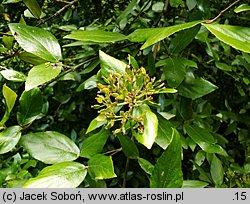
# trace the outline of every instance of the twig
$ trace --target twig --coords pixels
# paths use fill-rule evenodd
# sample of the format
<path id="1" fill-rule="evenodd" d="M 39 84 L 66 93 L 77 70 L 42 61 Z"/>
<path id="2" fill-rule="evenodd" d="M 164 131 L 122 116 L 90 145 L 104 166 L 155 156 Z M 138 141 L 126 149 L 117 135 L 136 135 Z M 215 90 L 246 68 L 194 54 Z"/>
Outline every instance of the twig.
<path id="1" fill-rule="evenodd" d="M 2 32 L 0 32 L 0 35 L 8 36 L 13 37 L 13 35 L 11 34 L 6 33 Z"/>
<path id="2" fill-rule="evenodd" d="M 228 7 L 223 10 L 214 18 L 206 21 L 206 23 L 210 24 L 211 23 L 212 23 L 222 16 L 223 14 L 233 6 L 239 2 L 241 0 L 238 0 L 236 1 L 228 6 Z"/>
<path id="3" fill-rule="evenodd" d="M 71 72 L 72 72 L 86 64 L 98 58 L 97 57 L 97 56 L 90 58 L 82 62 L 75 66 L 69 67 L 71 66 L 67 66 L 69 69 L 64 72 L 60 74 L 56 77 L 50 81 L 42 85 L 41 88 L 45 88 L 50 84 L 54 82 L 60 78 Z"/>
<path id="4" fill-rule="evenodd" d="M 124 174 L 123 182 L 122 187 L 125 188 L 126 188 L 126 182 L 127 174 L 129 166 L 130 159 L 128 158 L 127 157 L 126 162 Z"/>
<path id="5" fill-rule="evenodd" d="M 123 150 L 121 149 L 123 148 L 118 148 L 120 149 L 116 149 L 105 152 L 104 154 L 107 155 L 113 156 L 115 154 Z"/>
<path id="6" fill-rule="evenodd" d="M 70 2 L 55 13 L 46 19 L 40 19 L 40 22 L 36 25 L 38 26 L 45 23 L 46 22 L 57 16 L 67 9 L 69 7 L 78 2 L 80 0 L 75 0 L 71 2 Z M 64 3 L 66 3 L 65 1 Z"/>

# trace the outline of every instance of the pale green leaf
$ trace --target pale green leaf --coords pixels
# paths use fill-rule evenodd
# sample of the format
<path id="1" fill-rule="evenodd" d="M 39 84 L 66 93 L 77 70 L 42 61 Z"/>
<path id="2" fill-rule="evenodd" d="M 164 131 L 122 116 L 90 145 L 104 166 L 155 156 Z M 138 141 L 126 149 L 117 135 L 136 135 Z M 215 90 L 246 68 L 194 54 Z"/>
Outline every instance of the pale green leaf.
<path id="1" fill-rule="evenodd" d="M 237 13 L 245 11 L 249 11 L 250 10 L 250 6 L 247 4 L 242 4 L 235 9 L 234 10 L 235 13 Z"/>
<path id="2" fill-rule="evenodd" d="M 107 179 L 116 177 L 116 175 L 114 171 L 114 168 L 112 159 L 110 156 L 106 156 L 99 154 L 90 158 L 89 162 L 88 163 L 89 166 L 88 171 L 92 178 L 98 180 L 103 179 Z"/>
<path id="3" fill-rule="evenodd" d="M 35 66 L 29 71 L 26 81 L 25 86 L 25 90 L 27 91 L 45 83 L 51 80 L 60 74 L 61 70 L 61 65 L 54 64 L 47 62 L 49 63 L 42 64 Z"/>
<path id="4" fill-rule="evenodd" d="M 78 158 L 80 151 L 74 142 L 66 136 L 60 133 L 53 131 L 46 131 L 48 132 L 44 132 L 30 133 L 22 136 L 20 143 L 30 154 L 34 158 L 47 164 L 52 164 L 69 161 L 72 161 Z"/>
<path id="5" fill-rule="evenodd" d="M 105 116 L 103 115 L 99 115 L 94 119 L 93 119 L 88 127 L 87 132 L 86 130 L 86 134 L 87 134 L 92 131 L 102 126 L 102 125 L 106 124 L 107 121 Z"/>
<path id="6" fill-rule="evenodd" d="M 37 177 L 29 179 L 22 187 L 25 188 L 75 188 L 79 186 L 85 178 L 87 173 L 87 171 L 86 167 L 82 164 L 75 162 L 64 162 L 62 163 L 54 164 L 54 165 L 46 167 L 39 173 Z"/>
<path id="7" fill-rule="evenodd" d="M 0 132 L 0 154 L 3 154 L 8 152 L 12 150 L 19 141 L 19 140 L 21 136 L 21 129 L 23 129 L 19 126 L 12 126 L 8 128 L 3 130 L 4 131 Z"/>
<path id="8" fill-rule="evenodd" d="M 211 176 L 215 184 L 218 186 L 222 185 L 224 178 L 224 170 L 222 164 L 222 163 L 219 158 L 215 155 L 213 155 L 213 156 L 210 167 Z"/>
<path id="9" fill-rule="evenodd" d="M 155 2 L 157 3 L 153 4 L 152 9 L 154 12 L 158 12 L 158 13 L 162 12 L 164 7 L 164 3 L 162 2 Z"/>
<path id="10" fill-rule="evenodd" d="M 250 53 L 250 28 L 248 27 L 233 26 L 229 25 L 219 24 L 203 24 L 205 23 L 201 24 L 204 26 L 213 34 L 220 40 L 225 43 L 235 48 L 244 52 Z"/>
<path id="11" fill-rule="evenodd" d="M 144 132 L 142 133 L 134 133 L 134 135 L 137 141 L 139 142 L 149 149 L 151 149 L 151 148 L 154 143 L 157 136 L 158 130 L 158 120 L 156 116 L 150 109 L 146 104 L 145 104 L 137 108 L 137 110 L 139 115 L 137 116 L 143 116 L 144 119 L 143 124 L 144 128 Z"/>
<path id="12" fill-rule="evenodd" d="M 182 188 L 203 188 L 209 185 L 209 183 L 203 181 L 195 180 L 184 180 L 183 183 Z"/>
<path id="13" fill-rule="evenodd" d="M 20 72 L 13 70 L 2 70 L 1 72 L 0 70 L 1 75 L 6 79 L 10 81 L 19 82 L 24 82 L 26 80 L 26 76 L 21 72 Z"/>
<path id="14" fill-rule="evenodd" d="M 131 0 L 127 7 L 126 8 L 119 16 L 117 19 L 117 22 L 120 22 L 130 14 L 131 14 L 131 13 L 136 7 L 140 1 L 141 0 Z"/>
<path id="15" fill-rule="evenodd" d="M 138 158 L 138 162 L 140 166 L 147 174 L 152 175 L 152 173 L 154 169 L 154 165 L 150 163 L 150 162 L 145 159 L 141 158 Z"/>
<path id="16" fill-rule="evenodd" d="M 41 92 L 38 88 L 35 88 L 28 91 L 24 91 L 21 96 L 19 100 L 20 105 L 19 110 L 17 114 L 17 120 L 19 124 L 19 125 L 24 126 L 32 122 L 40 116 L 38 115 L 42 112 L 43 104 L 43 100 Z"/>
<path id="17" fill-rule="evenodd" d="M 41 28 L 34 27 L 25 25 L 20 23 L 11 23 L 10 22 L 9 27 L 13 35 L 19 44 L 24 50 L 33 54 L 45 60 L 52 62 L 56 62 L 60 60 L 62 58 L 61 53 L 61 49 L 59 44 L 56 38 L 49 32 Z"/>
<path id="18" fill-rule="evenodd" d="M 97 87 L 97 79 L 96 75 L 91 76 L 89 79 L 88 79 L 84 81 L 84 82 L 80 84 L 78 88 L 75 90 L 78 92 L 85 90 L 87 90 L 92 89 Z"/>
<path id="19" fill-rule="evenodd" d="M 98 154 L 102 152 L 103 148 L 106 143 L 107 140 L 109 136 L 109 131 L 102 128 L 98 133 L 91 135 L 87 138 L 85 139 L 81 148 L 81 152 L 80 155 L 81 157 L 90 158 L 96 154 Z"/>
<path id="20" fill-rule="evenodd" d="M 41 9 L 37 1 L 35 0 L 23 0 L 23 1 L 29 10 L 33 15 L 35 18 L 39 19 L 41 15 Z"/>
<path id="21" fill-rule="evenodd" d="M 190 10 L 194 9 L 197 4 L 197 0 L 186 0 L 186 3 L 189 10 Z"/>
<path id="22" fill-rule="evenodd" d="M 170 144 L 168 147 L 157 161 L 151 176 L 150 179 L 150 187 L 153 188 L 177 188 L 181 187 L 183 183 L 183 179 L 181 161 L 181 152 L 182 148 L 181 145 L 180 136 L 177 130 L 173 129 L 172 134 L 172 139 Z"/>
<path id="23" fill-rule="evenodd" d="M 120 33 L 116 32 L 111 32 L 100 30 L 89 30 L 85 31 L 81 30 L 79 31 L 75 31 L 68 35 L 63 38 L 70 39 L 72 39 L 80 41 L 88 41 L 102 43 L 110 43 L 118 41 L 121 41 L 126 39 L 126 36 Z"/>

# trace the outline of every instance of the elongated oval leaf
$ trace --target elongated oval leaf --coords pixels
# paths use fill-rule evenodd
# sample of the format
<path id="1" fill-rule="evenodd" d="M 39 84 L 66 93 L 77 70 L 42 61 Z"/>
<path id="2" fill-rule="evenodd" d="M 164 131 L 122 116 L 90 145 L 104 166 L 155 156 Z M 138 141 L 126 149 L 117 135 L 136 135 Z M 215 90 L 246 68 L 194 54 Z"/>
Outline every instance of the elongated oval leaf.
<path id="1" fill-rule="evenodd" d="M 213 24 L 201 24 L 204 26 L 213 34 L 220 40 L 225 43 L 235 48 L 244 52 L 250 53 L 250 28 L 248 27 L 233 26 L 229 25 Z"/>
<path id="2" fill-rule="evenodd" d="M 52 62 L 56 62 L 60 60 L 62 58 L 61 53 L 61 49 L 59 44 L 56 38 L 49 32 L 43 29 L 35 27 L 29 26 L 19 23 L 10 23 L 9 27 L 13 35 L 19 44 L 24 50 L 33 54 L 45 60 Z"/>
<path id="3" fill-rule="evenodd" d="M 222 155 L 227 156 L 227 154 L 225 151 L 220 145 L 216 144 L 216 140 L 214 138 L 206 129 L 198 127 L 199 126 L 194 126 L 187 124 L 185 124 L 184 127 L 187 133 L 192 139 L 195 142 L 206 152 L 209 153 L 217 153 Z"/>
<path id="4" fill-rule="evenodd" d="M 140 166 L 147 174 L 152 175 L 152 173 L 154 169 L 154 165 L 150 163 L 150 162 L 145 159 L 141 158 L 138 158 L 138 162 Z"/>
<path id="5" fill-rule="evenodd" d="M 210 82 L 202 78 L 200 78 L 196 79 L 192 77 L 186 76 L 186 79 L 182 82 L 178 88 L 178 93 L 182 96 L 187 97 L 185 98 L 190 98 L 194 100 L 210 93 L 217 89 L 217 86 L 216 86 Z"/>
<path id="6" fill-rule="evenodd" d="M 235 13 L 237 13 L 245 11 L 250 11 L 250 5 L 246 4 L 242 4 L 235 9 L 234 10 Z"/>
<path id="7" fill-rule="evenodd" d="M 88 130 L 87 128 L 86 134 L 87 134 L 92 131 L 100 127 L 106 123 L 107 121 L 106 122 L 106 117 L 103 115 L 99 115 L 94 119 L 93 119 L 88 127 Z"/>
<path id="8" fill-rule="evenodd" d="M 141 29 L 137 30 L 130 34 L 128 37 L 131 41 L 136 42 L 141 41 L 139 42 L 146 40 L 146 41 L 141 48 L 142 49 L 144 49 L 166 38 L 175 33 L 195 26 L 201 23 L 203 21 L 195 21 L 191 22 L 183 24 L 171 26 L 163 28 L 159 28 Z"/>
<path id="9" fill-rule="evenodd" d="M 85 31 L 81 30 L 83 31 L 76 31 L 64 37 L 64 38 L 68 39 L 72 39 L 82 41 L 88 41 L 102 43 L 107 43 L 119 41 L 127 39 L 126 38 L 126 36 L 120 33 L 116 32 L 111 32 L 100 30 L 91 30 Z"/>
<path id="10" fill-rule="evenodd" d="M 108 55 L 100 50 L 99 53 L 101 69 L 101 74 L 104 76 L 108 77 L 111 72 L 116 73 L 125 74 L 125 72 L 126 64 L 123 62 Z"/>
<path id="11" fill-rule="evenodd" d="M 99 154 L 92 157 L 91 158 L 88 163 L 89 166 L 88 171 L 92 178 L 98 180 L 103 179 L 107 179 L 116 177 L 116 175 L 114 172 L 114 168 L 112 159 L 110 156 L 106 156 Z"/>
<path id="12" fill-rule="evenodd" d="M 150 187 L 155 188 L 178 188 L 182 186 L 183 180 L 182 170 L 181 163 L 181 152 L 182 148 L 181 145 L 180 136 L 177 130 L 173 129 L 171 142 L 167 149 L 165 150 L 159 159 L 158 159 L 151 176 L 150 179 Z"/>
<path id="13" fill-rule="evenodd" d="M 37 1 L 35 0 L 23 0 L 23 1 L 29 10 L 33 15 L 35 18 L 39 19 L 41 15 L 41 9 Z"/>
<path id="14" fill-rule="evenodd" d="M 219 186 L 223 183 L 224 175 L 224 170 L 222 164 L 222 163 L 219 158 L 215 155 L 214 154 L 212 159 L 210 168 L 211 176 L 214 182 L 217 186 Z"/>
<path id="15" fill-rule="evenodd" d="M 5 84 L 4 85 L 2 90 L 4 98 L 6 105 L 6 110 L 4 115 L 1 121 L 0 122 L 0 127 L 2 127 L 9 118 L 11 110 L 13 109 L 17 96 L 17 94 Z"/>
<path id="16" fill-rule="evenodd" d="M 166 149 L 170 143 L 172 138 L 172 128 L 173 126 L 170 121 L 166 120 L 164 117 L 157 113 L 156 115 L 158 119 L 158 133 L 155 141 L 161 148 Z"/>
<path id="17" fill-rule="evenodd" d="M 61 163 L 55 164 L 54 165 L 46 167 L 41 171 L 37 177 L 29 179 L 22 187 L 25 188 L 75 188 L 79 186 L 85 178 L 87 173 L 87 170 L 84 165 L 76 162 L 65 162 Z"/>
<path id="18" fill-rule="evenodd" d="M 0 133 L 0 154 L 3 154 L 8 152 L 12 150 L 19 141 L 19 140 L 21 136 L 21 129 L 23 129 L 19 126 L 13 126 L 6 129 L 1 132 Z"/>
<path id="19" fill-rule="evenodd" d="M 52 164 L 69 161 L 72 161 L 78 158 L 80 151 L 74 142 L 66 136 L 60 133 L 53 131 L 48 131 L 46 132 L 30 133 L 22 136 L 20 142 L 24 147 L 31 155 L 34 158 L 47 164 Z"/>
<path id="20" fill-rule="evenodd" d="M 2 74 L 4 78 L 10 81 L 19 82 L 24 82 L 26 80 L 26 76 L 22 73 L 14 70 L 2 70 L 0 73 Z"/>
<path id="21" fill-rule="evenodd" d="M 135 143 L 126 135 L 123 135 L 121 134 L 117 136 L 119 140 L 122 147 L 122 149 L 124 153 L 126 156 L 127 157 L 133 159 L 137 159 L 139 156 L 139 152 Z"/>
<path id="22" fill-rule="evenodd" d="M 21 96 L 19 102 L 20 102 L 20 106 L 19 110 L 17 114 L 17 120 L 19 124 L 19 125 L 24 126 L 30 123 L 36 119 L 42 111 L 43 105 L 43 99 L 41 93 L 41 91 L 37 88 L 35 88 L 28 91 L 24 91 Z"/>
<path id="23" fill-rule="evenodd" d="M 56 64 L 47 63 L 43 64 L 35 66 L 29 71 L 28 76 L 26 80 L 25 86 L 25 90 L 27 91 L 45 83 L 51 80 L 57 76 L 58 76 L 61 71 L 61 67 L 59 64 L 59 66 Z"/>
<path id="24" fill-rule="evenodd" d="M 184 179 L 182 188 L 203 188 L 207 186 L 208 185 L 210 184 L 208 183 L 203 181 L 195 180 L 185 180 Z"/>
<path id="25" fill-rule="evenodd" d="M 90 158 L 94 155 L 100 153 L 101 153 L 102 150 L 109 136 L 109 131 L 102 128 L 99 132 L 88 137 L 84 142 L 81 148 L 81 153 L 80 155 L 81 157 Z"/>
<path id="26" fill-rule="evenodd" d="M 151 149 L 151 148 L 154 143 L 157 136 L 158 130 L 158 120 L 156 116 L 150 109 L 146 104 L 145 104 L 138 108 L 138 113 L 139 115 L 144 117 L 144 121 L 143 124 L 144 128 L 144 132 L 142 133 L 135 133 L 134 135 L 136 139 L 139 142 L 149 149 Z"/>

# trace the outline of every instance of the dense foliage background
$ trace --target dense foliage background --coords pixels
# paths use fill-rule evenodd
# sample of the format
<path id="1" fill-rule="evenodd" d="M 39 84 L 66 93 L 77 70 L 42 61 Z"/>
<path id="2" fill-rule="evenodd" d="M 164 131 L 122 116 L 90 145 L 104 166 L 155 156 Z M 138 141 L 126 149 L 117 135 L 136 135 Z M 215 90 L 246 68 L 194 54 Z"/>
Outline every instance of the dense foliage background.
<path id="1" fill-rule="evenodd" d="M 228 1 L 224 0 L 167 0 L 163 1 L 151 0 L 74 0 L 70 1 L 58 0 L 3 0 L 0 6 L 0 82 L 1 89 L 0 122 L 0 187 L 230 187 L 250 187 L 250 79 L 249 75 L 250 69 L 250 7 L 247 0 Z M 126 104 L 125 97 L 135 91 L 139 97 Z M 125 88 L 111 88 L 116 77 Z M 161 81 L 153 87 L 147 84 L 154 78 Z M 124 101 L 125 105 L 117 105 L 116 102 Z M 126 83 L 132 78 L 132 83 Z"/>

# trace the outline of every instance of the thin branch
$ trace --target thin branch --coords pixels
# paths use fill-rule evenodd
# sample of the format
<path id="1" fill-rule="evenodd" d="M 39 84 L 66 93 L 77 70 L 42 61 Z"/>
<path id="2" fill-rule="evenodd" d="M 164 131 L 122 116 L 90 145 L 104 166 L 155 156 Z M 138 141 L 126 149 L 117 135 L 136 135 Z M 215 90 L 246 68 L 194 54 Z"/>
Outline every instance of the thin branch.
<path id="1" fill-rule="evenodd" d="M 212 23 L 222 16 L 223 14 L 233 6 L 242 0 L 238 0 L 236 1 L 228 6 L 228 7 L 223 10 L 214 18 L 206 21 L 206 23 L 210 24 L 211 23 Z"/>
<path id="2" fill-rule="evenodd" d="M 0 32 L 0 35 L 8 36 L 13 37 L 13 35 L 11 34 L 6 33 L 2 32 Z"/>
<path id="3" fill-rule="evenodd" d="M 118 148 L 120 149 L 116 149 L 108 151 L 103 154 L 107 155 L 112 156 L 117 153 L 123 150 L 121 149 L 123 148 Z"/>
<path id="4" fill-rule="evenodd" d="M 129 166 L 130 159 L 128 158 L 127 157 L 126 161 L 124 175 L 122 187 L 125 188 L 126 188 L 126 184 L 127 174 Z"/>
<path id="5" fill-rule="evenodd" d="M 50 84 L 54 82 L 67 74 L 76 70 L 80 68 L 84 65 L 88 63 L 93 61 L 93 60 L 97 59 L 97 56 L 90 58 L 82 62 L 75 66 L 67 66 L 67 68 L 70 68 L 64 72 L 60 74 L 56 77 L 50 81 L 41 86 L 41 88 L 45 88 Z"/>
<path id="6" fill-rule="evenodd" d="M 79 0 L 75 0 L 71 2 L 70 2 L 55 13 L 46 19 L 40 19 L 40 22 L 36 25 L 38 26 L 45 23 L 46 22 L 59 15 L 63 12 L 68 8 L 72 6 L 74 4 L 78 2 L 79 2 Z M 64 3 L 66 3 L 65 1 Z"/>

